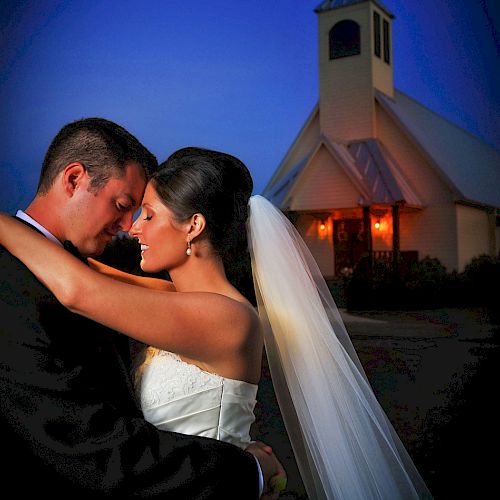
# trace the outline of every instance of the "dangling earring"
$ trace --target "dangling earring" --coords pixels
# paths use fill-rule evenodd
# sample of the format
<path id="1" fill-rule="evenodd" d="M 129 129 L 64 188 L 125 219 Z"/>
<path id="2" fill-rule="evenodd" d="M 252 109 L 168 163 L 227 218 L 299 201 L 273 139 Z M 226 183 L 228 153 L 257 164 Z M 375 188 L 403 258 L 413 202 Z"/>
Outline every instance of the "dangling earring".
<path id="1" fill-rule="evenodd" d="M 189 240 L 188 238 L 187 243 L 186 255 L 189 256 L 192 254 L 191 243 L 190 238 Z"/>

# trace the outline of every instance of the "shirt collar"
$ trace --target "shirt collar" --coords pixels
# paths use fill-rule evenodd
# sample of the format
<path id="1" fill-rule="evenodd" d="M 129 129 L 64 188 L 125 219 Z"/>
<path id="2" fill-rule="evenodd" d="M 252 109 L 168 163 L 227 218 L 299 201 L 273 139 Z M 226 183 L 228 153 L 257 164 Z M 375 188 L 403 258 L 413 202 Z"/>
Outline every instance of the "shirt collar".
<path id="1" fill-rule="evenodd" d="M 23 211 L 19 209 L 16 214 L 16 217 L 25 221 L 37 229 L 41 232 L 50 240 L 62 246 L 63 246 L 61 242 L 51 233 L 44 227 L 39 223 Z"/>

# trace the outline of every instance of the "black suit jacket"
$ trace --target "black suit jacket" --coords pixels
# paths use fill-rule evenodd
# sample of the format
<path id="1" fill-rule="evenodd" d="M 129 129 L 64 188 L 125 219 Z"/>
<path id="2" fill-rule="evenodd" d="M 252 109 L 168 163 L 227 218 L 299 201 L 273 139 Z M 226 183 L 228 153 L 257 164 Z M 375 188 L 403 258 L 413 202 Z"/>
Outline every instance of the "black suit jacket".
<path id="1" fill-rule="evenodd" d="M 128 371 L 120 352 L 124 337 L 64 308 L 21 262 L 0 246 L 0 444 L 2 490 L 11 489 L 18 495 L 27 494 L 47 495 L 51 498 L 146 498 L 221 499 L 225 498 L 258 499 L 258 470 L 253 456 L 231 445 L 214 440 L 160 431 L 145 421 L 136 404 Z"/>

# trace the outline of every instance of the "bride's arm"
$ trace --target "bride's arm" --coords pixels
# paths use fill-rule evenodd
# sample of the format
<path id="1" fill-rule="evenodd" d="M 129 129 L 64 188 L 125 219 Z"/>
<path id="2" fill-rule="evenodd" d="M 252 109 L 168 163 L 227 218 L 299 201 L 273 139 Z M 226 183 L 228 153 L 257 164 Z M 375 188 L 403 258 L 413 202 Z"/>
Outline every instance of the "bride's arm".
<path id="1" fill-rule="evenodd" d="M 62 248 L 35 231 L 11 217 L 0 214 L 0 244 L 21 261 L 51 290 L 60 302 L 72 311 L 85 316 L 147 344 L 207 363 L 215 362 L 226 357 L 228 352 L 237 352 L 246 347 L 249 333 L 254 329 L 255 316 L 243 312 L 244 305 L 221 295 L 201 292 L 184 293 L 178 292 L 174 293 L 144 288 L 124 283 L 100 274 L 87 266 Z M 228 325 L 239 325 L 228 334 Z"/>
<path id="2" fill-rule="evenodd" d="M 152 289 L 175 292 L 175 287 L 173 283 L 166 280 L 155 278 L 138 276 L 124 272 L 95 260 L 89 257 L 88 262 L 90 267 L 102 274 L 123 282 L 126 283 Z"/>

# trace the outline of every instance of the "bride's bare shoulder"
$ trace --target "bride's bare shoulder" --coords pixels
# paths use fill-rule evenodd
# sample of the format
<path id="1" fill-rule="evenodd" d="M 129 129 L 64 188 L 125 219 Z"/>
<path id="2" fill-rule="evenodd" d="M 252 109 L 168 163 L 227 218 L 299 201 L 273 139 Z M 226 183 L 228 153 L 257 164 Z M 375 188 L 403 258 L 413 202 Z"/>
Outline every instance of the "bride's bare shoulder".
<path id="1" fill-rule="evenodd" d="M 246 300 L 240 300 L 226 296 L 221 295 L 214 297 L 212 313 L 214 320 L 211 327 L 206 323 L 210 331 L 210 344 L 218 347 L 211 357 L 205 361 L 205 369 L 212 371 L 228 378 L 246 381 L 250 383 L 258 383 L 260 376 L 260 366 L 263 344 L 263 338 L 260 319 L 254 307 Z"/>
<path id="2" fill-rule="evenodd" d="M 221 332 L 226 332 L 235 338 L 240 336 L 242 341 L 245 341 L 261 334 L 260 323 L 260 319 L 256 310 L 250 302 L 238 292 L 229 294 L 209 294 L 212 299 L 207 301 L 207 307 L 213 308 L 212 312 L 219 326 Z"/>

